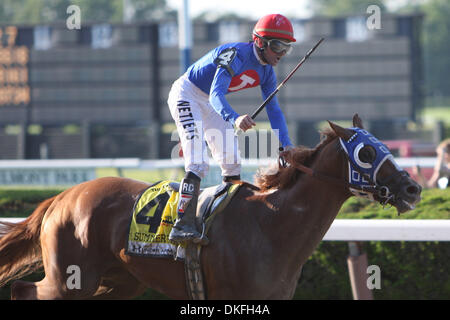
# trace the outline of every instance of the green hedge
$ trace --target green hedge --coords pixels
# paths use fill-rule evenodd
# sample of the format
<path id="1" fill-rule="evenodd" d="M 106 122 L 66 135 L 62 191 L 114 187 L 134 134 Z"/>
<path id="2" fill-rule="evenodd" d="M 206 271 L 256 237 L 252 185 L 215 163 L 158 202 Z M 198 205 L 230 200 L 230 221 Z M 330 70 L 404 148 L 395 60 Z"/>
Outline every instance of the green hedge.
<path id="1" fill-rule="evenodd" d="M 39 203 L 46 199 L 51 197 L 63 191 L 63 189 L 47 189 L 25 188 L 21 188 L 0 188 L 0 217 L 25 217 L 29 216 Z"/>
<path id="2" fill-rule="evenodd" d="M 367 242 L 362 246 L 368 257 L 368 265 L 376 265 L 380 267 L 381 277 L 381 288 L 373 290 L 374 299 L 450 299 L 450 278 L 447 267 L 450 259 L 450 242 Z M 352 296 L 347 265 L 348 247 L 346 242 L 322 242 L 305 265 L 295 295 L 294 299 L 352 299 Z"/>
<path id="3" fill-rule="evenodd" d="M 444 242 L 365 242 L 363 248 L 368 256 L 368 265 L 379 265 L 381 272 L 381 289 L 373 289 L 374 299 L 450 299 L 450 278 L 447 267 L 450 263 L 450 243 Z M 348 254 L 348 246 L 346 242 L 333 242 L 325 241 L 320 243 L 317 249 L 305 265 L 295 295 L 294 299 L 352 299 L 351 289 L 346 261 Z M 398 216 L 394 208 L 382 208 L 380 205 L 356 198 L 349 199 L 344 205 L 337 218 L 354 219 L 450 219 L 450 193 L 446 190 L 431 189 L 422 191 L 422 200 L 415 210 Z M 35 189 L 0 189 L 0 217 L 13 216 L 28 216 L 37 203 L 60 192 L 56 189 L 39 190 Z M 150 289 L 138 299 L 165 299 L 165 296 Z M 10 294 L 8 285 L 0 289 L 0 299 L 8 299 Z M 33 274 L 26 278 L 31 281 L 36 281 L 42 278 L 43 274 Z"/>
<path id="4" fill-rule="evenodd" d="M 373 295 L 375 299 L 450 299 L 450 276 L 447 267 L 450 263 L 450 242 L 364 242 L 363 249 L 368 255 L 368 265 L 376 265 L 380 267 L 381 275 L 381 289 L 373 289 Z M 295 299 L 352 299 L 352 296 L 347 266 L 348 246 L 346 242 L 337 242 L 322 241 L 305 266 L 295 294 Z M 356 198 L 349 199 L 343 206 L 337 218 L 346 219 L 450 219 L 450 190 L 429 189 L 422 192 L 422 200 L 413 211 L 398 216 L 395 208 L 388 207 L 384 208 L 378 204 Z"/>

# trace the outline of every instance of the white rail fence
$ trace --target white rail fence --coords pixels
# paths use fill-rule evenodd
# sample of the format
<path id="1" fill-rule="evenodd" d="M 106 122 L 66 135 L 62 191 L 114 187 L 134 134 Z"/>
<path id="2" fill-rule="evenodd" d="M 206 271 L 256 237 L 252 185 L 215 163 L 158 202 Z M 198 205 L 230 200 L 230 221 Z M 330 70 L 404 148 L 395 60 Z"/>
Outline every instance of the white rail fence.
<path id="1" fill-rule="evenodd" d="M 434 219 L 427 220 L 423 219 L 400 219 L 396 220 L 386 219 L 336 219 L 322 240 L 329 241 L 450 241 L 450 220 Z"/>
<path id="2" fill-rule="evenodd" d="M 324 241 L 345 241 L 349 242 L 376 241 L 450 241 L 450 220 L 432 219 L 429 220 L 419 219 L 412 220 L 408 219 L 400 219 L 396 220 L 386 219 L 335 219 L 330 228 L 323 238 Z M 8 222 L 17 223 L 22 221 L 26 218 L 1 218 L 0 222 Z"/>

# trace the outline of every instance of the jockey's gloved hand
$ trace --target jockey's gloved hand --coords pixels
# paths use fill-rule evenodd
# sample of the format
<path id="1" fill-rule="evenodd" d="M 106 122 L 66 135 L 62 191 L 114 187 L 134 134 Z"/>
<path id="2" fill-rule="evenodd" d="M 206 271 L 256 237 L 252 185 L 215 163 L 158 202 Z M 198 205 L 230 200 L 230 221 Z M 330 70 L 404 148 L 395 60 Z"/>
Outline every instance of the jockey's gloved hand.
<path id="1" fill-rule="evenodd" d="M 286 167 L 290 164 L 286 161 L 285 155 L 286 156 L 287 153 L 294 148 L 292 145 L 290 145 L 283 147 L 279 147 L 279 165 L 282 167 Z"/>
<path id="2" fill-rule="evenodd" d="M 244 132 L 256 125 L 256 124 L 252 118 L 249 115 L 245 114 L 246 115 L 239 116 L 235 121 L 235 126 Z"/>

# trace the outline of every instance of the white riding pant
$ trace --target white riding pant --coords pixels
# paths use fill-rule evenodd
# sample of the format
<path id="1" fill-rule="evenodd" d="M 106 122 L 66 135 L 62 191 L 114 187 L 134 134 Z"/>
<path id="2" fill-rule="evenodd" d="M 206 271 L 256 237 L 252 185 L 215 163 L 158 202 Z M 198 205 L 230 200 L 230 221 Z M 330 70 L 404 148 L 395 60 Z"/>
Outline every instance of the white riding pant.
<path id="1" fill-rule="evenodd" d="M 234 129 L 232 124 L 222 119 L 220 115 L 216 112 L 210 104 L 208 95 L 201 90 L 190 81 L 185 73 L 177 80 L 172 85 L 168 98 L 168 105 L 172 116 L 175 122 L 180 139 L 185 162 L 185 172 L 190 171 L 203 178 L 209 170 L 206 142 L 211 152 L 212 157 L 221 167 L 222 176 L 232 176 L 239 175 L 241 170 L 241 163 L 238 145 L 238 140 L 234 133 Z"/>

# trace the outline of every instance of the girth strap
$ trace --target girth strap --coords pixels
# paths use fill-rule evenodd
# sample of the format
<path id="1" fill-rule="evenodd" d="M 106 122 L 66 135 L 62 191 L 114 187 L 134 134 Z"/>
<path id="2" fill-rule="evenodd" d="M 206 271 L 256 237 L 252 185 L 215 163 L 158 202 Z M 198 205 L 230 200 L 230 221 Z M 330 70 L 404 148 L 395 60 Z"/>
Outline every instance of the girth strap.
<path id="1" fill-rule="evenodd" d="M 200 259 L 202 245 L 190 242 L 186 244 L 185 253 L 185 269 L 186 283 L 189 299 L 196 300 L 205 300 L 207 296 Z M 220 212 L 222 212 L 231 200 L 238 190 L 240 186 L 245 185 L 251 187 L 252 186 L 244 182 L 240 181 L 237 183 L 224 185 L 214 189 L 214 193 L 215 199 L 205 204 L 208 206 L 204 209 L 209 213 L 206 215 L 200 215 L 200 217 L 202 228 L 202 234 L 206 235 L 214 217 L 216 215 Z M 219 201 L 215 202 L 221 197 L 226 197 Z"/>
<path id="2" fill-rule="evenodd" d="M 200 261 L 200 254 L 201 246 L 193 243 L 188 243 L 185 249 L 185 270 L 187 290 L 190 300 L 206 300 L 206 293 L 204 287 L 203 277 L 202 272 Z"/>

